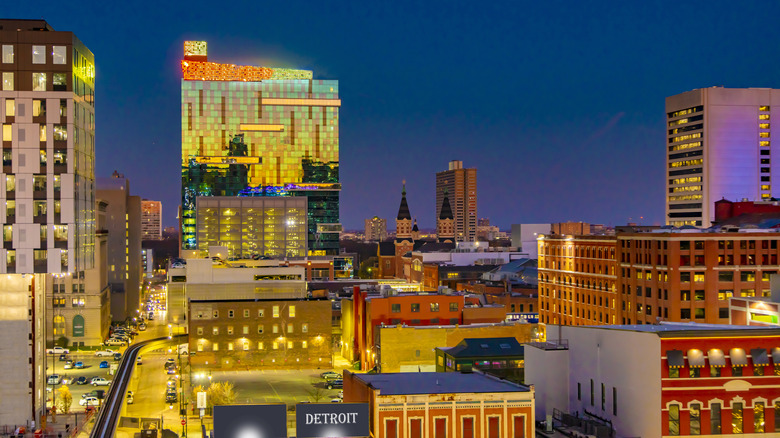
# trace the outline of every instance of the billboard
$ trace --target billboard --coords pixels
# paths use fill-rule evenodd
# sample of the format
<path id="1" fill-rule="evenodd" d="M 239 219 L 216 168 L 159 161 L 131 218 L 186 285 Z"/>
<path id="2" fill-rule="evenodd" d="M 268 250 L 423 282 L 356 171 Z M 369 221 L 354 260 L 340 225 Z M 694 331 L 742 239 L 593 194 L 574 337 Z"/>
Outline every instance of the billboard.
<path id="1" fill-rule="evenodd" d="M 287 438 L 286 405 L 282 404 L 275 405 L 248 405 L 214 406 L 214 436 L 221 438 L 243 438 L 248 437 Z"/>
<path id="2" fill-rule="evenodd" d="M 296 438 L 350 437 L 369 437 L 369 408 L 367 403 L 305 403 L 296 405 Z"/>

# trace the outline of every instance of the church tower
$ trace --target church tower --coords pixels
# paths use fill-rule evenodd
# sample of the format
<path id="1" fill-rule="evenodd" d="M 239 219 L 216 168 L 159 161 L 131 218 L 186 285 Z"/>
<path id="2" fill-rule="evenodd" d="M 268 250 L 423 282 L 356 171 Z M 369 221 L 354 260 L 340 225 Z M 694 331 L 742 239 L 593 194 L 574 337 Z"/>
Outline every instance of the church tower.
<path id="1" fill-rule="evenodd" d="M 420 237 L 420 234 L 416 219 L 414 219 L 414 222 L 412 230 L 412 237 L 413 241 L 418 241 Z"/>
<path id="2" fill-rule="evenodd" d="M 403 278 L 403 255 L 412 250 L 414 245 L 413 228 L 412 219 L 406 198 L 405 182 L 404 180 L 401 201 L 396 219 L 395 256 L 396 260 L 395 267 L 396 269 L 395 278 Z"/>
<path id="3" fill-rule="evenodd" d="M 445 187 L 444 192 L 444 196 L 441 207 L 439 216 L 437 220 L 437 239 L 439 243 L 455 243 L 455 229 L 454 216 L 449 201 L 447 189 Z"/>

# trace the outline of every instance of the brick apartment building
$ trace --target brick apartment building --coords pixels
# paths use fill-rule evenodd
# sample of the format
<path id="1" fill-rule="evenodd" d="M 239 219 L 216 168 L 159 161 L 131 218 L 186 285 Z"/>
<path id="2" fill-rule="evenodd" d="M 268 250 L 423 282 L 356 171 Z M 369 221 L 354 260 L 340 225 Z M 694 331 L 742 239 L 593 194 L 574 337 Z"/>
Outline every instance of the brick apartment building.
<path id="1" fill-rule="evenodd" d="M 727 324 L 729 320 L 729 297 L 768 297 L 770 275 L 778 272 L 778 242 L 780 235 L 773 229 L 746 229 L 736 231 L 679 230 L 619 233 L 615 236 L 544 236 L 539 239 L 539 278 L 540 316 L 542 322 L 573 325 L 608 324 L 648 324 L 663 320 Z"/>
<path id="2" fill-rule="evenodd" d="M 189 305 L 189 351 L 197 353 L 190 358 L 193 368 L 206 369 L 295 369 L 320 368 L 327 369 L 332 367 L 331 330 L 331 300 L 285 300 L 239 299 L 235 300 L 190 300 Z"/>

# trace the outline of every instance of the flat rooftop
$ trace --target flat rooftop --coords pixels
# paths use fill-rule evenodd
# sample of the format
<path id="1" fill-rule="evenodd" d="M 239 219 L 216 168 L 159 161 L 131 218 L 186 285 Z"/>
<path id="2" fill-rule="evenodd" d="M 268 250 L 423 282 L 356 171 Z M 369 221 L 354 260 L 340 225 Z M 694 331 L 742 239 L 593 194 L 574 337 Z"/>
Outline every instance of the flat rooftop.
<path id="1" fill-rule="evenodd" d="M 585 328 L 617 330 L 654 333 L 661 337 L 682 336 L 682 337 L 689 336 L 693 337 L 713 335 L 739 336 L 748 335 L 773 335 L 780 336 L 780 330 L 776 329 L 757 326 L 731 325 L 723 324 L 708 324 L 692 322 L 688 323 L 680 322 L 663 322 L 659 324 L 623 325 L 583 326 Z"/>
<path id="2" fill-rule="evenodd" d="M 447 372 L 408 372 L 404 373 L 354 374 L 355 378 L 364 382 L 372 388 L 379 389 L 381 395 L 404 395 L 427 394 L 460 393 L 486 393 L 509 392 L 530 392 L 529 387 L 482 374 L 477 372 L 471 373 Z"/>

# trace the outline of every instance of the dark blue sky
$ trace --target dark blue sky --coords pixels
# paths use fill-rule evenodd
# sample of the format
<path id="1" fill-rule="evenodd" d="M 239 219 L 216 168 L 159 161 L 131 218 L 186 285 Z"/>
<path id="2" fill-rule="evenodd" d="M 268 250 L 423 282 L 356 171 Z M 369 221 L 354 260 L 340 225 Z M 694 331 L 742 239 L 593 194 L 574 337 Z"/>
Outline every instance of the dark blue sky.
<path id="1" fill-rule="evenodd" d="M 388 217 L 390 229 L 398 207 L 402 179 L 406 179 L 410 210 L 423 227 L 433 227 L 435 172 L 444 170 L 453 158 L 478 169 L 478 214 L 497 225 L 578 220 L 615 225 L 630 220 L 657 224 L 663 222 L 664 176 L 664 97 L 692 89 L 720 85 L 728 87 L 778 87 L 780 60 L 777 20 L 780 3 L 717 1 L 687 2 L 466 1 L 318 2 L 277 1 L 271 2 L 85 2 L 74 0 L 66 2 L 5 2 L 0 13 L 7 18 L 44 18 L 57 30 L 71 30 L 95 53 L 97 68 L 96 151 L 98 176 L 109 176 L 115 168 L 129 177 L 133 194 L 163 201 L 165 225 L 173 225 L 180 196 L 180 58 L 184 39 L 208 40 L 210 61 L 313 69 L 316 78 L 340 80 L 340 146 L 342 190 L 341 220 L 347 228 L 362 227 L 364 217 Z"/>

